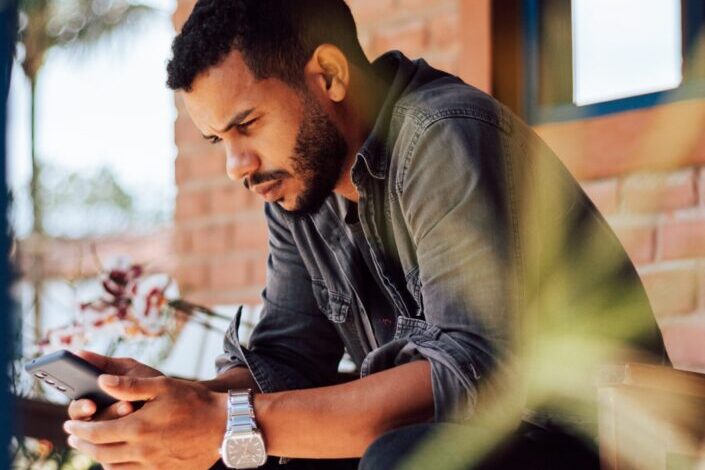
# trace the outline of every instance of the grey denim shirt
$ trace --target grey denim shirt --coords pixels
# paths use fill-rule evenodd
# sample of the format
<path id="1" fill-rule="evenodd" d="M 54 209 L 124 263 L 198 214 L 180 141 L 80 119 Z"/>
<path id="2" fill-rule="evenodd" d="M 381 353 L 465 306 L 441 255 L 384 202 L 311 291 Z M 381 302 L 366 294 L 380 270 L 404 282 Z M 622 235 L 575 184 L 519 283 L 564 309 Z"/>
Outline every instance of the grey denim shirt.
<path id="1" fill-rule="evenodd" d="M 372 133 L 357 154 L 351 177 L 359 193 L 359 217 L 378 276 L 395 309 L 392 340 L 380 345 L 373 333 L 364 306 L 363 259 L 347 236 L 332 194 L 320 210 L 309 217 L 294 219 L 274 203 L 264 206 L 269 229 L 269 257 L 262 317 L 246 350 L 237 339 L 237 321 L 233 321 L 224 340 L 225 353 L 216 360 L 219 374 L 237 366 L 248 367 L 263 393 L 335 384 L 338 363 L 347 349 L 362 377 L 422 358 L 430 362 L 436 421 L 466 421 L 480 404 L 480 388 L 491 389 L 494 378 L 509 376 L 513 346 L 532 288 L 530 271 L 537 265 L 526 257 L 526 233 L 539 233 L 548 225 L 578 227 L 588 218 L 600 228 L 589 236 L 622 262 L 621 280 L 636 286 L 647 322 L 653 322 L 647 300 L 632 266 L 618 241 L 568 172 L 533 132 L 493 98 L 420 60 L 412 62 L 397 51 L 378 58 L 373 67 L 389 82 L 388 94 Z M 565 210 L 552 211 L 547 218 L 541 209 L 526 209 L 527 200 L 553 200 L 560 196 Z M 570 246 L 588 244 L 587 237 L 576 236 Z M 544 162 L 541 175 L 537 174 L 538 162 Z M 574 282 L 581 290 L 582 279 Z"/>

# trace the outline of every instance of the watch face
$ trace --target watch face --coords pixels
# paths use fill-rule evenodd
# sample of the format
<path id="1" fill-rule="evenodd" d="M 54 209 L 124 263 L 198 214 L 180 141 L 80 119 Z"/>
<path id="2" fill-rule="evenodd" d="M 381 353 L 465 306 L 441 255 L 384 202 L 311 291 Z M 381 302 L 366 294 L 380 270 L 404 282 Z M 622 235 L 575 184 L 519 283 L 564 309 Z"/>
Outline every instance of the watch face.
<path id="1" fill-rule="evenodd" d="M 225 437 L 221 450 L 223 461 L 228 467 L 240 469 L 251 468 L 256 468 L 265 464 L 267 457 L 263 440 L 259 432 L 255 431 L 244 435 L 231 435 Z"/>

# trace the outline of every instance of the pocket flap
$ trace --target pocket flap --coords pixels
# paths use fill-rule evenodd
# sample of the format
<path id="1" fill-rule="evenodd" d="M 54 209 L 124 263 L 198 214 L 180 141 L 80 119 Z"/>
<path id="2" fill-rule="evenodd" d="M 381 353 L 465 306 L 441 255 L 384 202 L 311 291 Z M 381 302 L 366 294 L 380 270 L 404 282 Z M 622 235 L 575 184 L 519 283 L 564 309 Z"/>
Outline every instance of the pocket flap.
<path id="1" fill-rule="evenodd" d="M 328 289 L 323 281 L 313 280 L 312 284 L 314 296 L 321 311 L 334 323 L 343 323 L 346 321 L 350 307 L 351 300 L 348 296 L 330 291 Z"/>

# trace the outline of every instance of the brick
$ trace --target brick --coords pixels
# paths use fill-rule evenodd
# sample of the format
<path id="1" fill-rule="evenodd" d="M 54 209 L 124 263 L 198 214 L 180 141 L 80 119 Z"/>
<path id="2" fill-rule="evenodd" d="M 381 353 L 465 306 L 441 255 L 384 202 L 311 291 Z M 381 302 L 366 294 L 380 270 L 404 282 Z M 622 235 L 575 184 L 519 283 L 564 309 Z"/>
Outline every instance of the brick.
<path id="1" fill-rule="evenodd" d="M 185 177 L 190 181 L 208 181 L 219 180 L 223 181 L 227 179 L 225 161 L 225 153 L 221 146 L 217 146 L 208 144 L 196 153 L 189 153 L 180 155 L 180 158 L 184 158 L 189 159 L 188 166 L 189 173 Z"/>
<path id="2" fill-rule="evenodd" d="M 456 11 L 452 11 L 442 12 L 430 19 L 429 24 L 429 41 L 431 49 L 442 49 L 450 47 L 458 43 L 459 39 L 459 17 Z"/>
<path id="3" fill-rule="evenodd" d="M 372 60 L 375 58 L 371 56 L 373 41 L 373 36 L 371 32 L 366 30 L 358 31 L 358 39 L 363 50 L 367 56 L 368 60 Z"/>
<path id="4" fill-rule="evenodd" d="M 184 113 L 187 113 L 183 98 L 183 94 L 179 92 L 175 92 L 173 95 L 173 101 L 178 115 L 180 115 Z"/>
<path id="5" fill-rule="evenodd" d="M 246 251 L 257 250 L 266 251 L 268 246 L 268 234 L 266 224 L 263 216 L 246 224 L 239 224 L 234 230 L 233 249 L 240 251 Z"/>
<path id="6" fill-rule="evenodd" d="M 661 257 L 666 260 L 671 259 L 692 258 L 705 256 L 705 218 L 700 219 L 668 222 L 663 225 L 661 229 L 661 245 L 660 249 Z"/>
<path id="7" fill-rule="evenodd" d="M 175 160 L 175 182 L 177 186 L 179 186 L 185 183 L 189 180 L 190 176 L 190 159 L 186 158 L 182 156 L 178 156 Z"/>
<path id="8" fill-rule="evenodd" d="M 701 262 L 699 271 L 698 275 L 699 283 L 699 290 L 698 294 L 699 298 L 699 308 L 701 311 L 705 311 L 705 262 Z"/>
<path id="9" fill-rule="evenodd" d="M 172 23 L 176 31 L 180 31 L 183 25 L 187 19 L 191 12 L 195 4 L 195 0 L 179 0 L 177 3 L 177 7 L 172 16 Z"/>
<path id="10" fill-rule="evenodd" d="M 199 255 L 221 255 L 226 253 L 231 243 L 233 228 L 231 224 L 225 223 L 211 224 L 194 229 L 192 233 L 193 245 L 193 253 Z"/>
<path id="11" fill-rule="evenodd" d="M 607 215 L 615 213 L 618 209 L 619 201 L 618 195 L 619 183 L 615 177 L 611 179 L 591 181 L 582 182 L 581 185 L 583 189 L 602 214 Z"/>
<path id="12" fill-rule="evenodd" d="M 254 193 L 245 189 L 241 184 L 233 182 L 226 182 L 226 183 L 211 190 L 211 205 L 213 214 L 232 215 L 248 210 L 254 209 L 258 207 L 261 199 Z"/>
<path id="13" fill-rule="evenodd" d="M 397 0 L 398 5 L 398 9 L 409 12 L 415 12 L 418 16 L 425 11 L 428 11 L 432 7 L 442 7 L 446 5 L 451 5 L 456 2 L 445 0 Z M 421 12 L 417 11 L 421 9 Z"/>
<path id="14" fill-rule="evenodd" d="M 193 252 L 193 247 L 192 234 L 190 230 L 184 229 L 177 229 L 175 235 L 175 249 L 177 254 L 187 254 Z"/>
<path id="15" fill-rule="evenodd" d="M 260 259 L 254 259 L 252 264 L 252 268 L 251 279 L 254 284 L 264 286 L 266 281 L 267 261 L 267 257 L 265 253 Z"/>
<path id="16" fill-rule="evenodd" d="M 378 53 L 382 53 L 391 50 L 399 50 L 411 58 L 416 58 L 422 55 L 428 43 L 426 23 L 422 20 L 413 20 L 401 24 L 387 27 L 376 32 L 374 40 L 374 50 Z"/>
<path id="17" fill-rule="evenodd" d="M 356 23 L 362 27 L 373 25 L 381 20 L 388 18 L 395 9 L 394 0 L 348 0 L 348 4 L 356 21 Z"/>
<path id="18" fill-rule="evenodd" d="M 214 289 L 232 290 L 245 288 L 251 284 L 251 262 L 249 259 L 240 257 L 229 257 L 225 258 L 216 258 L 211 262 L 210 269 L 210 278 L 211 282 L 210 287 Z"/>
<path id="19" fill-rule="evenodd" d="M 622 185 L 622 195 L 623 207 L 627 212 L 638 213 L 660 212 L 671 211 L 681 208 L 691 207 L 697 204 L 698 200 L 695 173 L 694 169 L 668 173 L 639 173 L 625 178 Z"/>
<path id="20" fill-rule="evenodd" d="M 257 305 L 262 303 L 261 294 L 262 286 L 257 287 L 250 287 L 243 289 L 232 291 L 223 291 L 221 290 L 210 293 L 210 305 L 237 305 L 241 304 L 248 305 Z M 244 324 L 240 327 L 243 328 Z"/>
<path id="21" fill-rule="evenodd" d="M 690 313 L 697 309 L 698 293 L 697 271 L 693 268 L 678 268 L 651 272 L 641 275 L 646 290 L 653 309 L 656 315 L 661 317 L 671 315 Z"/>
<path id="22" fill-rule="evenodd" d="M 492 93 L 492 54 L 493 50 L 492 31 L 492 0 L 459 0 L 458 4 L 460 29 L 458 42 L 461 46 L 458 64 L 459 76 L 465 81 L 488 93 Z"/>
<path id="23" fill-rule="evenodd" d="M 203 255 L 209 255 L 208 242 L 208 237 L 206 232 L 204 236 L 204 229 L 199 227 L 191 230 L 191 235 L 192 243 L 191 250 L 187 253 L 183 254 L 190 257 L 194 257 L 194 255 L 199 259 L 208 259 L 208 257 Z"/>
<path id="24" fill-rule="evenodd" d="M 216 305 L 221 303 L 215 297 L 213 292 L 204 288 L 195 291 L 189 292 L 188 299 L 191 303 L 208 306 Z"/>
<path id="25" fill-rule="evenodd" d="M 189 146 L 201 144 L 207 144 L 202 135 L 186 112 L 182 111 L 177 118 L 174 125 L 174 137 L 176 145 L 180 148 L 183 148 Z"/>
<path id="26" fill-rule="evenodd" d="M 241 303 L 247 305 L 257 305 L 262 303 L 261 290 L 260 290 L 247 294 L 238 296 L 238 301 L 235 303 Z"/>
<path id="27" fill-rule="evenodd" d="M 181 296 L 187 295 L 195 290 L 202 289 L 208 286 L 210 281 L 209 276 L 209 265 L 205 262 L 192 263 L 180 263 L 177 267 L 175 273 L 175 278 L 178 284 Z"/>
<path id="28" fill-rule="evenodd" d="M 429 55 L 424 56 L 432 67 L 444 71 L 453 75 L 458 75 L 460 67 L 457 51 L 445 54 Z"/>
<path id="29" fill-rule="evenodd" d="M 676 368 L 691 369 L 702 369 L 705 365 L 705 349 L 703 346 L 705 343 L 705 319 L 694 317 L 691 321 L 677 324 L 670 324 L 662 326 L 662 332 L 669 357 Z"/>
<path id="30" fill-rule="evenodd" d="M 180 190 L 177 195 L 175 210 L 175 218 L 177 222 L 202 217 L 210 212 L 210 199 L 207 191 L 186 191 Z"/>
<path id="31" fill-rule="evenodd" d="M 675 169 L 705 163 L 705 135 L 702 131 L 705 127 L 705 100 L 691 100 L 667 104 L 656 107 L 618 113 L 597 118 L 537 126 L 536 130 L 546 141 L 579 180 L 586 180 L 612 177 L 639 170 Z"/>
<path id="32" fill-rule="evenodd" d="M 656 227 L 648 225 L 635 226 L 633 225 L 616 225 L 612 227 L 628 254 L 634 264 L 641 265 L 654 261 L 655 253 L 656 244 L 655 240 L 656 234 Z"/>

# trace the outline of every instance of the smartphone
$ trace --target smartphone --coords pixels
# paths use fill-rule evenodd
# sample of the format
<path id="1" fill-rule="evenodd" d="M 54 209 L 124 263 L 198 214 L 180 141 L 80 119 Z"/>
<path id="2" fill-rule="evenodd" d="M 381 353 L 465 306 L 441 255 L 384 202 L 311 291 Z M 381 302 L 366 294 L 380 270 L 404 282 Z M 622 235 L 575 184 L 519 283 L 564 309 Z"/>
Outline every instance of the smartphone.
<path id="1" fill-rule="evenodd" d="M 66 350 L 61 350 L 32 360 L 24 368 L 37 379 L 58 390 L 73 400 L 82 399 L 91 399 L 99 409 L 105 408 L 118 401 L 104 392 L 99 388 L 97 380 L 103 372 L 92 364 Z"/>

